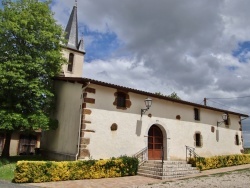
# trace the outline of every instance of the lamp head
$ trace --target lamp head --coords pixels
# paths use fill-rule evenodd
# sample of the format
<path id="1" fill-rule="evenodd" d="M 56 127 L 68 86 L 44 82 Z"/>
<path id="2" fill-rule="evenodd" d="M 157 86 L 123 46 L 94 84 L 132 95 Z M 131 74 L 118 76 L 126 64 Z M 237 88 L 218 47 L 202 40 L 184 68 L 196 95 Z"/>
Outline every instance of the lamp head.
<path id="1" fill-rule="evenodd" d="M 148 98 L 147 98 L 144 100 L 146 108 L 149 109 L 151 107 L 152 103 L 152 99 Z"/>
<path id="2" fill-rule="evenodd" d="M 228 116 L 225 112 L 223 115 L 222 113 L 222 118 L 225 122 L 227 120 Z"/>

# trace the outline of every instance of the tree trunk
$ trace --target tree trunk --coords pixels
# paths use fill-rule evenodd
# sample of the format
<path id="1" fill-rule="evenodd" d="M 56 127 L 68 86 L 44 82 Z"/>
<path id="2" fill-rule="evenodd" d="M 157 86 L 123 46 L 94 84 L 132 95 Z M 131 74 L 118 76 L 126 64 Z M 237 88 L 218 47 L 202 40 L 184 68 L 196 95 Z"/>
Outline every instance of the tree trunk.
<path id="1" fill-rule="evenodd" d="M 10 148 L 10 144 L 12 133 L 12 131 L 7 131 L 6 134 L 4 146 L 1 157 L 4 158 L 9 158 L 10 156 L 10 151 L 9 153 Z"/>

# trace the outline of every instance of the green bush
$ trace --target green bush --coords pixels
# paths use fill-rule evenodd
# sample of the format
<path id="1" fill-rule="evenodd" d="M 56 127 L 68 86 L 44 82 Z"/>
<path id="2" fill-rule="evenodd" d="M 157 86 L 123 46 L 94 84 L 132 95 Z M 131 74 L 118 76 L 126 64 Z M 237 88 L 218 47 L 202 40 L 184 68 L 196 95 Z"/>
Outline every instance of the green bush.
<path id="1" fill-rule="evenodd" d="M 114 158 L 105 160 L 73 161 L 62 162 L 40 161 L 19 161 L 17 164 L 14 176 L 13 182 L 20 183 L 43 182 L 56 181 L 71 180 L 90 179 L 103 178 L 118 177 L 136 175 L 138 168 L 138 159 L 125 156 L 116 159 Z"/>
<path id="2" fill-rule="evenodd" d="M 244 148 L 244 154 L 250 154 L 250 148 Z"/>
<path id="3" fill-rule="evenodd" d="M 238 165 L 246 164 L 250 164 L 250 154 L 244 154 L 242 155 L 231 155 L 221 156 L 217 156 L 206 158 L 196 158 L 196 160 L 193 158 L 189 159 L 189 163 L 195 166 L 201 170 L 215 169 L 217 168 L 233 166 Z"/>

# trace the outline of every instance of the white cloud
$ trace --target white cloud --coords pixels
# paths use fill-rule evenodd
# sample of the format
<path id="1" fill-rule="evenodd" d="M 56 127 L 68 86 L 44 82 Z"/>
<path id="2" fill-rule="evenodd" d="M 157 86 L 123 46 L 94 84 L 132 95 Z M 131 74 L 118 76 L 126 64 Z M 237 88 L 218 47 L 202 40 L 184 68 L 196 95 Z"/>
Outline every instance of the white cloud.
<path id="1" fill-rule="evenodd" d="M 249 9 L 250 5 L 250 1 L 246 0 L 239 0 L 235 1 L 227 0 L 222 1 L 214 0 L 204 0 L 200 1 L 194 0 L 185 1 L 181 0 L 159 0 L 155 1 L 147 0 L 128 0 L 124 1 L 110 0 L 85 0 L 83 1 L 78 1 L 78 17 L 80 24 L 86 24 L 91 30 L 103 33 L 110 31 L 115 33 L 120 41 L 124 44 L 122 48 L 117 51 L 117 56 L 108 57 L 103 60 L 95 60 L 84 64 L 84 76 L 117 84 L 153 92 L 160 92 L 169 94 L 175 91 L 182 99 L 194 102 L 201 103 L 204 97 L 227 97 L 250 96 L 250 62 L 240 63 L 238 59 L 232 56 L 232 52 L 237 49 L 239 42 L 250 41 L 250 26 L 249 21 L 250 13 Z M 59 23 L 65 24 L 72 8 L 74 2 L 63 0 L 56 0 L 52 10 L 56 13 L 55 17 L 59 20 Z M 231 107 L 232 111 L 238 111 L 250 114 L 250 102 L 249 97 L 237 100 L 232 100 L 218 101 Z M 93 40 L 91 36 L 86 39 L 86 44 L 90 45 Z M 250 56 L 248 51 L 245 56 Z"/>

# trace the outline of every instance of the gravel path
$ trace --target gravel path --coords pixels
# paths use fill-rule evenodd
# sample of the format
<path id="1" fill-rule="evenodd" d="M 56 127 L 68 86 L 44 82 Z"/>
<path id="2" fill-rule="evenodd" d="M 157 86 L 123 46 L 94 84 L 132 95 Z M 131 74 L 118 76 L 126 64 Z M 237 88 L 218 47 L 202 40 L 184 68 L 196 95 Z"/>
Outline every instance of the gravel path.
<path id="1" fill-rule="evenodd" d="M 193 187 L 202 188 L 249 188 L 250 186 L 250 169 L 244 169 L 246 170 L 242 170 L 224 173 L 210 175 L 208 176 L 204 176 L 193 178 L 181 180 L 178 180 L 170 182 L 164 181 L 160 183 L 156 184 L 151 184 L 140 186 L 135 186 L 132 188 L 185 188 L 195 188 Z"/>

